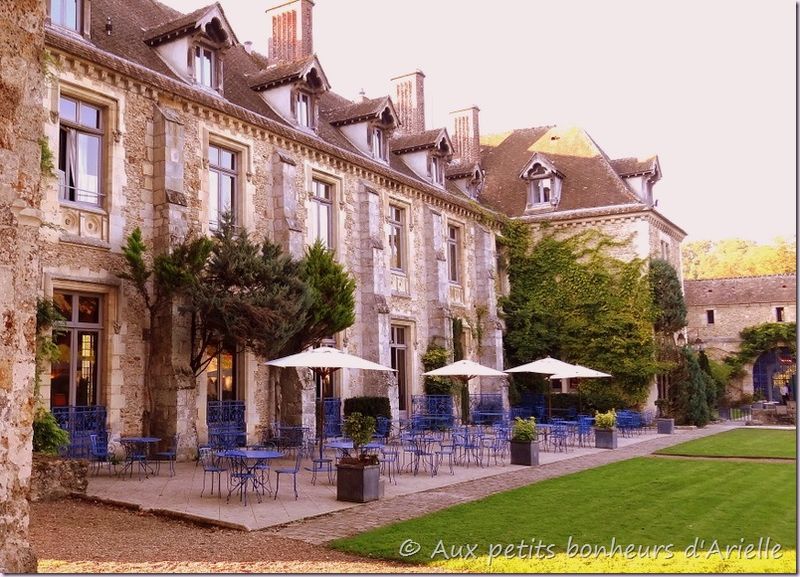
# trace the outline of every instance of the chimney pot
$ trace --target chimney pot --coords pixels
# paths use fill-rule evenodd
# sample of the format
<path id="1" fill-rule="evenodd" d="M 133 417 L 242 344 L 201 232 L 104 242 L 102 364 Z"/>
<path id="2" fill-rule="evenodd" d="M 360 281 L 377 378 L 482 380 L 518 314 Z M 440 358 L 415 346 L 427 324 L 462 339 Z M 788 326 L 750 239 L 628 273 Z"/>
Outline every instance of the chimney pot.
<path id="1" fill-rule="evenodd" d="M 253 47 L 253 42 L 251 41 L 245 41 L 244 43 L 244 47 L 245 51 L 249 54 L 252 53 Z"/>

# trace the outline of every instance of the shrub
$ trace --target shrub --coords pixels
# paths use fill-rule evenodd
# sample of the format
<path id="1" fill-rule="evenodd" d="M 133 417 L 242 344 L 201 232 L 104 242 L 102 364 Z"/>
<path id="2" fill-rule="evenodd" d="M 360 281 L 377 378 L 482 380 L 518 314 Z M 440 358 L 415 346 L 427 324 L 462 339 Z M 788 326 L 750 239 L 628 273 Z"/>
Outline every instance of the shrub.
<path id="1" fill-rule="evenodd" d="M 343 409 L 345 417 L 357 412 L 363 415 L 370 416 L 376 419 L 380 416 L 385 417 L 391 420 L 390 402 L 388 397 L 366 396 L 359 396 L 345 399 Z"/>
<path id="2" fill-rule="evenodd" d="M 344 419 L 343 426 L 343 430 L 346 436 L 352 440 L 354 449 L 359 455 L 357 460 L 361 462 L 373 463 L 377 463 L 377 457 L 373 455 L 366 455 L 362 447 L 371 441 L 376 429 L 376 420 L 371 416 L 366 416 L 358 412 L 354 412 Z"/>
<path id="3" fill-rule="evenodd" d="M 54 416 L 46 409 L 42 406 L 38 407 L 34 416 L 33 427 L 33 451 L 41 453 L 54 455 L 58 454 L 60 448 L 69 445 L 70 441 L 69 433 L 60 427 Z"/>
<path id="4" fill-rule="evenodd" d="M 422 358 L 422 362 L 425 372 L 446 366 L 450 358 L 450 352 L 445 348 L 434 343 L 431 343 Z M 450 378 L 426 376 L 424 380 L 424 391 L 426 395 L 449 395 L 453 393 L 454 387 L 453 383 Z"/>
<path id="5" fill-rule="evenodd" d="M 511 440 L 518 442 L 528 442 L 533 441 L 537 438 L 536 423 L 534 416 L 524 420 L 518 416 L 513 423 L 512 430 Z"/>
<path id="6" fill-rule="evenodd" d="M 614 409 L 612 409 L 605 413 L 601 413 L 597 412 L 595 415 L 595 427 L 602 429 L 613 429 L 616 424 L 616 413 Z"/>

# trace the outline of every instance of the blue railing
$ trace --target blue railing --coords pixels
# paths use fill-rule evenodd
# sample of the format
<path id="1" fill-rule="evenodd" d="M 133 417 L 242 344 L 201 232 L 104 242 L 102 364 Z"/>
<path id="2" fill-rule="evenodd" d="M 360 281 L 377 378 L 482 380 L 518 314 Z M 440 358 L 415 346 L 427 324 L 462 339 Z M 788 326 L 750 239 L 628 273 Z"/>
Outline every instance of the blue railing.
<path id="1" fill-rule="evenodd" d="M 324 414 L 325 419 L 324 424 L 324 434 L 325 438 L 342 436 L 341 398 L 335 397 L 330 397 L 323 400 Z"/>
<path id="2" fill-rule="evenodd" d="M 62 454 L 67 457 L 74 458 L 90 458 L 91 452 L 90 435 L 98 435 L 98 446 L 103 447 L 107 445 L 108 441 L 106 427 L 106 407 L 97 405 L 98 406 L 72 406 L 52 407 L 52 413 L 60 427 L 68 432 L 70 437 L 70 444 L 62 450 Z"/>
<path id="3" fill-rule="evenodd" d="M 230 401 L 207 401 L 207 422 L 210 442 L 213 437 L 225 438 L 224 445 L 246 446 L 245 402 L 238 400 Z"/>
<path id="4" fill-rule="evenodd" d="M 485 393 L 469 395 L 469 403 L 471 423 L 481 425 L 488 425 L 503 421 L 505 417 L 503 406 L 502 394 L 498 393 Z"/>
<path id="5" fill-rule="evenodd" d="M 453 398 L 449 395 L 412 395 L 412 425 L 415 429 L 430 430 L 443 430 L 452 428 L 454 423 L 453 404 Z"/>

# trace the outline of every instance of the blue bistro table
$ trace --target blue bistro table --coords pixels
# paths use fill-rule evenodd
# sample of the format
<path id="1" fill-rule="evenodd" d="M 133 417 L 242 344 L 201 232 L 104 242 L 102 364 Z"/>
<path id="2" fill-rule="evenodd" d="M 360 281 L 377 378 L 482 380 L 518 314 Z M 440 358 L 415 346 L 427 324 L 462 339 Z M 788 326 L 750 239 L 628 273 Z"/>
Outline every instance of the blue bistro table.
<path id="1" fill-rule="evenodd" d="M 123 437 L 119 439 L 125 450 L 126 458 L 126 463 L 119 475 L 124 476 L 125 472 L 130 471 L 129 476 L 132 477 L 134 465 L 138 465 L 138 476 L 141 481 L 141 473 L 145 472 L 145 478 L 154 473 L 148 462 L 149 458 L 149 447 L 159 442 L 162 439 L 155 437 Z"/>
<path id="2" fill-rule="evenodd" d="M 218 452 L 218 456 L 229 459 L 230 464 L 229 473 L 230 485 L 228 499 L 234 491 L 238 491 L 245 504 L 247 503 L 247 489 L 248 483 L 252 486 L 260 503 L 261 495 L 265 493 L 271 493 L 271 488 L 269 482 L 269 473 L 264 477 L 263 472 L 268 470 L 267 461 L 283 457 L 283 453 L 274 450 L 252 449 L 242 449 L 240 450 L 226 450 Z"/>

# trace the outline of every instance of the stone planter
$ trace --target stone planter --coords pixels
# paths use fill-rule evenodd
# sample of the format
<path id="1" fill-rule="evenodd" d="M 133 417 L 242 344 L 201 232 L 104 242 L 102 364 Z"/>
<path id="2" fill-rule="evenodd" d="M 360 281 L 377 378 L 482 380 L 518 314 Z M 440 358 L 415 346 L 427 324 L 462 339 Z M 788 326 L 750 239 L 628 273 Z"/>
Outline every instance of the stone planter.
<path id="1" fill-rule="evenodd" d="M 337 465 L 337 500 L 360 503 L 378 500 L 380 496 L 379 465 L 364 465 L 341 463 Z"/>
<path id="2" fill-rule="evenodd" d="M 656 418 L 657 434 L 673 434 L 675 425 L 674 418 Z"/>
<path id="3" fill-rule="evenodd" d="M 531 441 L 512 441 L 510 443 L 510 463 L 513 465 L 519 465 L 532 466 L 539 465 L 539 448 L 538 443 Z"/>
<path id="4" fill-rule="evenodd" d="M 617 429 L 606 429 L 594 428 L 595 440 L 595 444 L 596 448 L 611 449 L 616 449 L 618 445 L 617 433 Z"/>

